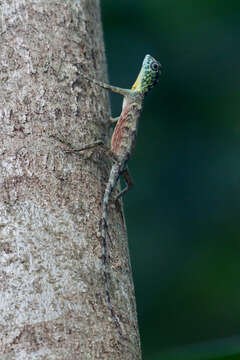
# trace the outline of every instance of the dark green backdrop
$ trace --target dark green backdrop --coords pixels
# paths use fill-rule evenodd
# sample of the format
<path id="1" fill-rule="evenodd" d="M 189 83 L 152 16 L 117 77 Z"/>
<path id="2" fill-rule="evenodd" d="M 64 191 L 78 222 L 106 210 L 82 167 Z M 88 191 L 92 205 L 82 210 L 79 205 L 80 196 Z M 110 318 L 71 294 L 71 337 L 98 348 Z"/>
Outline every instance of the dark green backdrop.
<path id="1" fill-rule="evenodd" d="M 110 83 L 123 87 L 129 87 L 135 79 L 145 54 L 149 53 L 163 64 L 163 73 L 159 84 L 146 98 L 144 111 L 141 117 L 136 149 L 129 166 L 136 186 L 126 197 L 124 203 L 129 233 L 129 241 L 136 292 L 140 329 L 145 360 L 166 359 L 240 359 L 240 357 L 226 357 L 240 352 L 240 243 L 240 112 L 239 108 L 240 54 L 240 1 L 213 0 L 131 0 L 102 0 L 102 13 Z M 121 108 L 121 99 L 116 94 L 112 99 L 113 114 L 117 116 Z"/>

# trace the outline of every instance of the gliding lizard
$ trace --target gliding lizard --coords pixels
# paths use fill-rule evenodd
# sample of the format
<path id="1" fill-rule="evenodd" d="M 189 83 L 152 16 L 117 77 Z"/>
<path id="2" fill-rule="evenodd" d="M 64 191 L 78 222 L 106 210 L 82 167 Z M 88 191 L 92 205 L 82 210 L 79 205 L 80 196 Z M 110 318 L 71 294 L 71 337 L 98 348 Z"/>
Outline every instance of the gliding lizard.
<path id="1" fill-rule="evenodd" d="M 107 232 L 107 222 L 108 208 L 110 197 L 121 175 L 123 176 L 127 186 L 117 195 L 116 200 L 128 191 L 129 187 L 133 185 L 130 175 L 126 166 L 128 160 L 134 149 L 139 118 L 143 105 L 144 97 L 154 86 L 157 82 L 161 73 L 161 64 L 149 55 L 146 55 L 143 61 L 142 67 L 136 80 L 131 89 L 124 89 L 112 86 L 90 78 L 85 75 L 81 74 L 85 78 L 102 87 L 113 92 L 118 93 L 124 96 L 122 107 L 122 111 L 119 117 L 110 120 L 113 122 L 117 122 L 111 140 L 111 151 L 114 162 L 111 169 L 108 182 L 106 186 L 102 204 L 102 209 L 101 222 L 100 226 L 101 230 L 102 248 L 103 254 L 102 254 L 104 270 L 104 282 L 109 309 L 113 320 L 121 336 L 122 335 L 121 328 L 112 306 L 108 281 L 107 266 L 107 244 L 106 240 Z M 72 151 L 76 152 L 90 149 L 98 145 L 106 146 L 101 140 L 84 146 L 80 149 Z"/>

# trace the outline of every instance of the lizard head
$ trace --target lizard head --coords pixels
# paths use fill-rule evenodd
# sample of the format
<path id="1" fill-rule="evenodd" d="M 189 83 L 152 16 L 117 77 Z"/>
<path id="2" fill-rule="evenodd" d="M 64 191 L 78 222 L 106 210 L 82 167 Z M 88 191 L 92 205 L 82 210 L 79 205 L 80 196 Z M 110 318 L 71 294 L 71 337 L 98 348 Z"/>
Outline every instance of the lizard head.
<path id="1" fill-rule="evenodd" d="M 143 63 L 141 69 L 137 78 L 131 89 L 143 93 L 144 95 L 149 92 L 148 91 L 152 89 L 158 81 L 161 73 L 161 64 L 151 56 L 150 55 L 146 55 L 143 61 Z"/>

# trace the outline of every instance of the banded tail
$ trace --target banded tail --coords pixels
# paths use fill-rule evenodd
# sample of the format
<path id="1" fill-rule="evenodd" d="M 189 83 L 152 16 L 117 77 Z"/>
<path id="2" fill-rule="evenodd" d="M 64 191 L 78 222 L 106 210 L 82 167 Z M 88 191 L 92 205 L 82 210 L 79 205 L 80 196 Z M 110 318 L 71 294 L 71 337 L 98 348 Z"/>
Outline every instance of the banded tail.
<path id="1" fill-rule="evenodd" d="M 120 336 L 122 336 L 122 333 L 120 325 L 115 313 L 113 307 L 111 300 L 109 285 L 109 278 L 107 266 L 108 261 L 107 256 L 107 218 L 109 202 L 110 197 L 115 186 L 121 174 L 120 163 L 115 163 L 112 167 L 107 185 L 105 190 L 102 207 L 101 229 L 102 247 L 102 251 L 104 278 L 104 284 L 107 297 L 108 306 L 113 320 L 117 329 L 118 329 Z"/>

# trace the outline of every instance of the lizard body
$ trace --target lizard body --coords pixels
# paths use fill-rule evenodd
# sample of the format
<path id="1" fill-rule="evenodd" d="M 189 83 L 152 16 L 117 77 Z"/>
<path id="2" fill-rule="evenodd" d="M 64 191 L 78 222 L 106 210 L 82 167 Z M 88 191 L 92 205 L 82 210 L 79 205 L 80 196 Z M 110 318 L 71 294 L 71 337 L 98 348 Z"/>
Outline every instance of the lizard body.
<path id="1" fill-rule="evenodd" d="M 103 252 L 104 282 L 107 298 L 109 308 L 114 322 L 119 331 L 120 335 L 122 336 L 121 328 L 112 306 L 110 294 L 107 267 L 108 258 L 107 253 L 107 223 L 108 207 L 111 195 L 121 175 L 123 176 L 127 186 L 118 194 L 117 198 L 125 194 L 133 183 L 127 168 L 126 164 L 134 149 L 138 124 L 145 96 L 152 87 L 157 83 L 161 70 L 161 64 L 149 55 L 146 55 L 143 62 L 141 69 L 137 78 L 131 89 L 124 89 L 112 86 L 90 78 L 83 74 L 83 76 L 97 85 L 113 92 L 118 93 L 124 96 L 121 115 L 116 119 L 112 119 L 111 122 L 117 121 L 111 140 L 111 151 L 114 156 L 114 160 L 106 187 L 102 203 L 102 211 L 100 227 L 101 227 L 101 235 Z M 87 145 L 80 149 L 74 151 L 79 151 L 92 148 L 97 145 L 104 145 L 102 141 L 98 141 Z"/>

